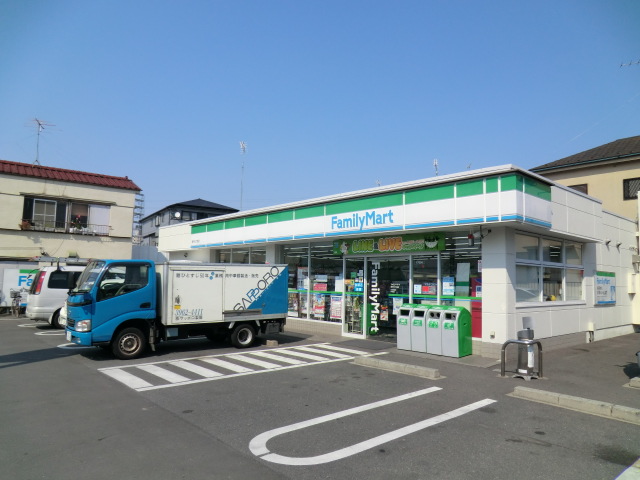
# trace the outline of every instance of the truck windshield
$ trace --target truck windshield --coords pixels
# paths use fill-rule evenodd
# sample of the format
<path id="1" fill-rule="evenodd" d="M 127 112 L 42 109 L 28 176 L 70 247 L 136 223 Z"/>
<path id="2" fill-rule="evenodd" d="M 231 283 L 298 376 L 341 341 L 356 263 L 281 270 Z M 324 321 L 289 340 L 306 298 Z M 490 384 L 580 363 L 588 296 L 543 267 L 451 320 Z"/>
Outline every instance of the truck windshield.
<path id="1" fill-rule="evenodd" d="M 90 291 L 99 276 L 105 265 L 105 261 L 91 261 L 87 266 L 80 276 L 76 284 L 76 288 L 72 289 L 72 293 L 79 293 L 86 292 Z"/>

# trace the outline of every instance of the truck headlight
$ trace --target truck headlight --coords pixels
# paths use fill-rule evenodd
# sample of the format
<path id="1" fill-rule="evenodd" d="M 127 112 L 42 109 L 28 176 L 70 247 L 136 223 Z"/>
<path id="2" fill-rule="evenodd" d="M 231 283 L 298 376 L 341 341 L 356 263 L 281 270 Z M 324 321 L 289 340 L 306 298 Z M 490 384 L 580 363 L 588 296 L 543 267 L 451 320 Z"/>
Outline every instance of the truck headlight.
<path id="1" fill-rule="evenodd" d="M 91 320 L 82 320 L 75 323 L 75 330 L 79 332 L 87 332 L 91 331 Z"/>

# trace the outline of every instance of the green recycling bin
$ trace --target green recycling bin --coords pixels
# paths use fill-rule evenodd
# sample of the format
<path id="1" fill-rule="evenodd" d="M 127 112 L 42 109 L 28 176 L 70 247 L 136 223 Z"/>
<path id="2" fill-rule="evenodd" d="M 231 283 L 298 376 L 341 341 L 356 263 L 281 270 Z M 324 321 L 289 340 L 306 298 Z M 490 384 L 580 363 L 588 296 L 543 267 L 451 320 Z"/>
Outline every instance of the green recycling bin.
<path id="1" fill-rule="evenodd" d="M 403 304 L 399 310 L 399 314 L 397 318 L 397 348 L 403 350 L 412 350 L 411 333 L 411 324 L 413 309 L 413 305 L 409 304 Z"/>
<path id="2" fill-rule="evenodd" d="M 468 310 L 462 307 L 447 306 L 449 307 L 441 307 L 441 330 L 442 356 L 459 357 L 467 356 L 472 354 L 472 343 L 471 316 Z"/>
<path id="3" fill-rule="evenodd" d="M 420 305 L 417 304 L 413 306 L 411 324 L 411 351 L 426 353 L 427 351 L 427 318 L 426 318 L 429 308 L 428 306 Z"/>
<path id="4" fill-rule="evenodd" d="M 442 323 L 442 319 L 444 315 L 443 307 L 439 306 L 432 306 L 427 313 L 427 332 L 426 353 L 438 355 L 442 355 L 442 331 L 443 327 Z"/>

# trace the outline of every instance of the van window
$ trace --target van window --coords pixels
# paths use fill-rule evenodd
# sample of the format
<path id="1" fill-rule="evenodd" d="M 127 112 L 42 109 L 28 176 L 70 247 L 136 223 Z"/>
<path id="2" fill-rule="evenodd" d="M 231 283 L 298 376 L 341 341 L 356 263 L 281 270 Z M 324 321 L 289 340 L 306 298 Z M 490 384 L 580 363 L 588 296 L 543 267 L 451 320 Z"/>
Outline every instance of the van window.
<path id="1" fill-rule="evenodd" d="M 68 290 L 74 287 L 77 280 L 81 272 L 61 271 L 54 271 L 50 273 L 48 284 L 48 288 L 55 289 L 64 289 Z"/>

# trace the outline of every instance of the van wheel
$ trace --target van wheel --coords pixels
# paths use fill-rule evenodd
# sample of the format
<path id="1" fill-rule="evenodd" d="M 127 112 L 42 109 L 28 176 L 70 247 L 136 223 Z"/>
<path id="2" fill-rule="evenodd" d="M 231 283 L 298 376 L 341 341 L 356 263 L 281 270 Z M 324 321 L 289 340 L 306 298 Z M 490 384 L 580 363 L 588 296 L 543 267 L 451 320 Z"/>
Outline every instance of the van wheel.
<path id="1" fill-rule="evenodd" d="M 256 336 L 254 327 L 248 324 L 242 324 L 235 327 L 230 337 L 231 344 L 237 348 L 246 348 L 251 346 L 255 340 Z"/>
<path id="2" fill-rule="evenodd" d="M 112 352 L 117 358 L 125 360 L 137 358 L 143 354 L 146 348 L 147 339 L 140 329 L 134 327 L 130 327 L 124 329 L 117 334 L 112 343 Z"/>
<path id="3" fill-rule="evenodd" d="M 64 329 L 66 327 L 62 325 L 61 325 L 59 321 L 59 311 L 57 311 L 53 314 L 51 324 L 54 328 L 60 329 Z"/>

